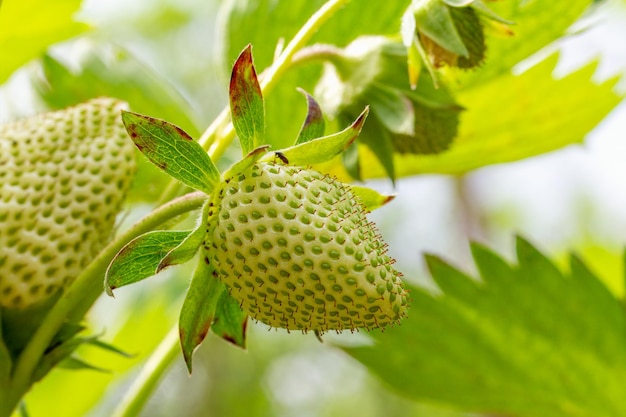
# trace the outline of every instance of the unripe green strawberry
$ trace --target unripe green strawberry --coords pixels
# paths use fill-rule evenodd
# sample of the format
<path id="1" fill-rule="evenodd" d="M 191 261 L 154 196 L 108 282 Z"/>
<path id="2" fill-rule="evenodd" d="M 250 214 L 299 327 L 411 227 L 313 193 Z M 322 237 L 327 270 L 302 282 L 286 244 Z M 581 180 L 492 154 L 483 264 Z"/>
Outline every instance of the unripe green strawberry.
<path id="1" fill-rule="evenodd" d="M 245 311 L 252 317 L 271 326 L 295 330 L 327 331 L 362 328 L 373 329 L 398 322 L 405 314 L 407 307 L 407 294 L 402 285 L 399 272 L 392 267 L 393 260 L 386 254 L 386 247 L 374 226 L 367 220 L 361 203 L 344 184 L 315 170 L 260 161 L 233 178 L 227 178 L 213 195 L 208 231 L 210 238 L 205 245 L 207 255 L 206 262 L 214 262 L 218 274 Z"/>
<path id="2" fill-rule="evenodd" d="M 135 168 L 134 149 L 121 121 L 120 111 L 126 106 L 120 101 L 101 98 L 60 111 L 47 113 L 0 126 L 0 307 L 11 309 L 23 309 L 50 298 L 75 278 L 109 240 Z"/>

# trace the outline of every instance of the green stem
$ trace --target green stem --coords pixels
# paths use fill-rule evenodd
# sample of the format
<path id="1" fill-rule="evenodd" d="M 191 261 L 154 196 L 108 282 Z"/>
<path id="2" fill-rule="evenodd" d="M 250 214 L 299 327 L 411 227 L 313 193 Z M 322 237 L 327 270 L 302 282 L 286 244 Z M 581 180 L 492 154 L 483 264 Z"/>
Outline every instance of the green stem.
<path id="1" fill-rule="evenodd" d="M 293 58 L 296 53 L 305 46 L 310 39 L 328 19 L 334 15 L 338 10 L 346 5 L 351 0 L 329 0 L 315 13 L 311 16 L 285 48 L 272 65 L 261 74 L 260 79 L 260 85 L 262 93 L 266 95 L 270 92 L 284 73 L 291 67 Z M 217 154 L 221 155 L 223 151 L 232 141 L 235 136 L 233 125 L 229 122 L 230 114 L 229 108 L 225 108 L 215 120 L 202 135 L 198 141 L 204 148 L 208 150 L 209 155 L 213 157 Z M 220 139 L 215 143 L 216 138 Z"/>
<path id="2" fill-rule="evenodd" d="M 173 361 L 180 355 L 178 326 L 174 326 L 164 338 L 148 360 L 145 365 L 113 414 L 112 417 L 134 417 L 138 416 L 162 377 Z"/>
<path id="3" fill-rule="evenodd" d="M 16 362 L 10 387 L 3 401 L 10 405 L 1 405 L 11 411 L 18 403 L 30 386 L 32 375 L 51 340 L 67 320 L 79 321 L 103 291 L 102 279 L 111 260 L 123 246 L 134 238 L 149 231 L 153 230 L 160 225 L 184 213 L 200 208 L 207 197 L 204 193 L 194 192 L 181 197 L 158 208 L 136 223 L 110 243 L 89 265 L 76 279 L 50 311 Z M 4 417 L 11 414 L 0 413 L 0 417 Z"/>
<path id="4" fill-rule="evenodd" d="M 174 360 L 179 347 L 178 332 L 178 325 L 175 325 L 168 334 L 148 361 L 131 389 L 114 415 L 116 417 L 124 417 L 137 416 L 165 371 Z M 260 84 L 262 92 L 268 94 L 280 78 L 292 65 L 298 63 L 294 59 L 294 55 L 301 49 L 322 25 L 350 0 L 329 0 L 309 19 L 270 67 L 261 76 Z M 201 136 L 198 141 L 207 151 L 210 157 L 215 161 L 219 159 L 231 143 L 235 136 L 234 126 L 230 122 L 230 112 L 227 106 Z M 161 197 L 161 200 L 172 197 L 176 187 L 168 187 Z"/>

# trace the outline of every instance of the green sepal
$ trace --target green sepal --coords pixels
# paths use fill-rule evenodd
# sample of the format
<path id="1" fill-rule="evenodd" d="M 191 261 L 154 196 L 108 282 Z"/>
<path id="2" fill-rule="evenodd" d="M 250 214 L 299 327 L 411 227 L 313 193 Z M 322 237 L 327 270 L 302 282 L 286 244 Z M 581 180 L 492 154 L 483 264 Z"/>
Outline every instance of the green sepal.
<path id="1" fill-rule="evenodd" d="M 350 144 L 354 142 L 359 135 L 370 109 L 366 107 L 356 120 L 347 128 L 342 131 L 335 134 L 319 138 L 287 148 L 280 150 L 280 154 L 285 157 L 289 164 L 294 165 L 308 165 L 326 162 L 343 152 Z"/>
<path id="2" fill-rule="evenodd" d="M 413 8 L 415 19 L 417 29 L 442 47 L 458 55 L 466 57 L 470 54 L 456 28 L 448 6 L 439 0 L 432 0 L 427 2 L 420 2 L 420 7 Z"/>
<path id="3" fill-rule="evenodd" d="M 58 346 L 75 337 L 79 333 L 85 330 L 86 326 L 76 323 L 65 323 L 53 338 L 49 344 L 46 350 L 51 350 Z"/>
<path id="4" fill-rule="evenodd" d="M 221 295 L 226 289 L 225 285 L 219 280 L 217 273 L 213 267 L 208 261 L 208 257 L 203 257 L 198 263 L 181 309 L 179 320 L 179 334 L 183 356 L 190 374 L 192 370 L 192 356 L 195 349 L 205 338 L 215 318 L 217 305 Z"/>
<path id="5" fill-rule="evenodd" d="M 395 195 L 384 195 L 377 192 L 377 191 L 367 187 L 353 185 L 349 185 L 351 192 L 359 198 L 366 210 L 371 211 L 381 207 L 386 204 L 392 201 L 395 197 Z"/>
<path id="6" fill-rule="evenodd" d="M 122 111 L 122 119 L 127 131 L 138 149 L 154 164 L 169 175 L 190 187 L 210 194 L 219 180 L 220 176 L 217 168 L 211 159 L 198 143 L 193 140 L 189 135 L 180 128 L 166 121 L 130 112 Z"/>
<path id="7" fill-rule="evenodd" d="M 134 283 L 155 275 L 158 267 L 162 259 L 171 251 L 183 242 L 189 235 L 192 231 L 151 231 L 140 236 L 134 239 L 126 245 L 118 252 L 109 265 L 105 275 L 104 286 L 105 290 L 108 295 L 113 296 L 113 290 L 120 287 Z"/>
<path id="8" fill-rule="evenodd" d="M 240 173 L 251 166 L 255 163 L 269 150 L 270 146 L 268 145 L 263 145 L 251 151 L 243 158 L 235 163 L 229 168 L 226 170 L 222 176 L 224 179 L 231 178 L 236 175 Z"/>
<path id="9" fill-rule="evenodd" d="M 116 354 L 125 358 L 131 358 L 135 356 L 135 355 L 129 353 L 124 351 L 117 347 L 109 343 L 103 341 L 97 338 L 90 338 L 84 339 L 84 343 L 98 348 L 102 350 Z"/>
<path id="10" fill-rule="evenodd" d="M 47 373 L 61 362 L 70 356 L 85 341 L 81 338 L 72 338 L 47 351 L 46 353 L 41 359 L 33 373 L 31 382 L 36 382 L 43 378 Z"/>
<path id="11" fill-rule="evenodd" d="M 228 291 L 224 291 L 221 295 L 218 303 L 215 315 L 215 320 L 211 328 L 211 330 L 214 334 L 228 342 L 245 349 L 246 345 L 247 315 L 240 307 L 238 301 L 230 295 Z"/>
<path id="12" fill-rule="evenodd" d="M 66 327 L 65 336 L 57 335 L 57 339 L 62 339 L 62 341 L 52 343 L 38 365 L 33 375 L 33 382 L 42 379 L 53 367 L 75 370 L 87 369 L 102 372 L 111 372 L 104 368 L 92 365 L 73 355 L 74 351 L 81 345 L 90 345 L 124 357 L 129 358 L 133 356 L 108 343 L 99 340 L 99 336 L 81 337 L 73 337 L 77 332 L 85 328 L 83 326 L 73 325 Z"/>
<path id="13" fill-rule="evenodd" d="M 323 136 L 325 131 L 325 123 L 321 109 L 319 105 L 315 99 L 303 89 L 299 88 L 297 90 L 304 95 L 307 101 L 307 114 L 304 122 L 295 141 L 295 145 L 302 144 Z"/>
<path id="14" fill-rule="evenodd" d="M 64 359 L 57 364 L 57 368 L 60 368 L 68 370 L 89 370 L 104 373 L 111 373 L 111 371 L 107 369 L 93 365 L 75 356 L 71 356 Z"/>
<path id="15" fill-rule="evenodd" d="M 230 82 L 229 93 L 232 122 L 240 141 L 243 154 L 245 155 L 260 145 L 264 143 L 265 129 L 265 124 L 264 103 L 261 89 L 257 77 L 253 62 L 250 44 L 241 53 L 237 59 L 233 67 Z"/>
<path id="16" fill-rule="evenodd" d="M 211 214 L 212 203 L 208 199 L 203 206 L 202 213 L 198 220 L 196 227 L 181 243 L 169 252 L 167 254 L 159 263 L 156 269 L 156 273 L 170 266 L 182 264 L 192 259 L 202 244 L 207 234 L 206 227 L 208 218 Z"/>

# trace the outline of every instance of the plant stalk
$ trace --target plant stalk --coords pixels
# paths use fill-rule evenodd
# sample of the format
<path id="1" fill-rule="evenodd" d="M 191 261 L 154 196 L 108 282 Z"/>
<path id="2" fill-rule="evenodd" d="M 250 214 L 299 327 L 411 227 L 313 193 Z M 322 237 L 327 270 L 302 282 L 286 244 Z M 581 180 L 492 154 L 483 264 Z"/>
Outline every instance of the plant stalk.
<path id="1" fill-rule="evenodd" d="M 178 326 L 176 324 L 168 333 L 150 357 L 111 417 L 137 417 L 151 396 L 163 375 L 175 359 L 180 356 L 180 350 Z"/>

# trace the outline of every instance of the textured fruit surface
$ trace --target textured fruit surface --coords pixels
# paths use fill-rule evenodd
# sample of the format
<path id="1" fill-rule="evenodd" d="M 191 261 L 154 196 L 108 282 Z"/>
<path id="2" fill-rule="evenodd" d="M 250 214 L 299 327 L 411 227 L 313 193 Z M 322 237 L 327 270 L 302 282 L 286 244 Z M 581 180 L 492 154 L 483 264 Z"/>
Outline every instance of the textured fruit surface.
<path id="1" fill-rule="evenodd" d="M 125 105 L 117 100 L 101 98 L 61 111 L 47 113 L 0 126 L 0 307 L 22 309 L 46 299 L 75 278 L 109 239 L 114 228 L 116 217 L 130 184 L 135 167 L 134 148 L 123 127 L 120 114 Z"/>
<path id="2" fill-rule="evenodd" d="M 393 261 L 386 253 L 386 247 L 372 223 L 368 222 L 361 204 L 345 184 L 313 170 L 273 163 L 257 163 L 233 178 L 227 179 L 213 195 L 213 212 L 208 224 L 209 238 L 205 244 L 208 262 L 214 262 L 218 274 L 245 311 L 252 317 L 271 326 L 303 331 L 312 330 L 320 331 L 383 327 L 398 322 L 405 314 L 408 302 L 399 274 L 392 266 Z"/>

